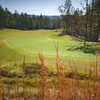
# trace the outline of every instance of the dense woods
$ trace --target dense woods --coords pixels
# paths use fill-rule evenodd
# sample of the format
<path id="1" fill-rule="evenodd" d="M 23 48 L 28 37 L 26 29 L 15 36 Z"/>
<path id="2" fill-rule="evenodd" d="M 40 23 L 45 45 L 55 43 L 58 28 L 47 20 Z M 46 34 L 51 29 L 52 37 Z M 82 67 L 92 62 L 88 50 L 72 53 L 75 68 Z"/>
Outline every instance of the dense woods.
<path id="1" fill-rule="evenodd" d="M 59 7 L 59 10 L 62 16 L 62 20 L 63 34 L 68 34 L 72 35 L 77 36 L 86 41 L 98 41 L 99 34 L 100 30 L 100 0 L 91 0 L 91 2 L 87 1 L 89 0 L 84 0 L 86 5 L 85 7 L 80 10 L 81 9 L 75 9 L 72 4 L 71 0 L 65 0 L 64 4 Z"/>
<path id="2" fill-rule="evenodd" d="M 42 13 L 40 16 L 32 15 L 28 15 L 27 13 L 23 13 L 19 14 L 16 10 L 14 14 L 13 14 L 6 8 L 7 9 L 3 9 L 0 5 L 0 28 L 8 28 L 23 29 L 25 30 L 30 29 L 53 29 L 60 28 L 60 22 L 61 18 L 56 16 L 42 16 Z"/>

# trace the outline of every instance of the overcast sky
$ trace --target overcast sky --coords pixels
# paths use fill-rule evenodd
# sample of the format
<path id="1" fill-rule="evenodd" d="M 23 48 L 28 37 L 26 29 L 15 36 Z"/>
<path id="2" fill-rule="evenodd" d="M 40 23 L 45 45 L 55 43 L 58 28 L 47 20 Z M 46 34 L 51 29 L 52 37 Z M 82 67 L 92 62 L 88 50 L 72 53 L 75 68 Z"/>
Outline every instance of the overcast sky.
<path id="1" fill-rule="evenodd" d="M 43 15 L 60 15 L 59 11 L 58 10 L 58 6 L 62 4 L 64 0 L 0 0 L 0 5 L 4 8 L 8 8 L 11 12 L 15 12 L 16 9 L 19 13 L 23 12 L 23 13 L 27 12 L 29 14 L 33 14 L 38 15 L 42 14 Z M 81 8 L 81 6 L 79 2 L 80 1 L 84 1 L 82 0 L 72 0 L 72 3 L 75 8 Z"/>

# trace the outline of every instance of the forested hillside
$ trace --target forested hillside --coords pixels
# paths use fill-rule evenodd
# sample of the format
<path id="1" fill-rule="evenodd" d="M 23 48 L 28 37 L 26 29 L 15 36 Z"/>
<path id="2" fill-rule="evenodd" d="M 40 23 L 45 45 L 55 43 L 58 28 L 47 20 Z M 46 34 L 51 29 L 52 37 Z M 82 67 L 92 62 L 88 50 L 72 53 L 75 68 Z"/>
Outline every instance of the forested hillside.
<path id="1" fill-rule="evenodd" d="M 0 5 L 0 28 L 12 28 L 25 30 L 29 29 L 27 30 L 32 29 L 55 29 L 60 28 L 60 26 L 61 18 L 58 16 L 44 16 L 41 14 L 40 16 L 38 15 L 39 16 L 35 15 L 28 15 L 27 13 L 23 13 L 19 14 L 16 10 L 15 13 L 11 13 L 7 8 L 3 9 Z"/>
<path id="2" fill-rule="evenodd" d="M 84 8 L 82 9 L 75 9 L 72 4 L 71 0 L 65 0 L 61 6 L 59 6 L 59 10 L 61 14 L 61 16 L 44 16 L 41 14 L 40 16 L 32 15 L 28 15 L 27 13 L 23 13 L 19 14 L 16 10 L 15 13 L 11 13 L 7 8 L 3 9 L 0 5 L 0 28 L 10 28 L 27 30 L 32 29 L 54 29 L 63 28 L 63 31 L 61 35 L 70 35 L 75 36 L 85 41 L 90 41 L 94 42 L 98 41 L 100 28 L 100 11 L 99 0 L 93 0 L 90 2 L 87 0 L 85 1 L 86 3 Z"/>
<path id="3" fill-rule="evenodd" d="M 73 35 L 78 37 L 84 40 L 85 41 L 91 41 L 93 42 L 96 41 L 94 42 L 98 41 L 99 36 L 100 32 L 100 0 L 94 0 L 88 1 L 90 0 L 84 0 L 85 4 L 85 6 L 82 6 L 82 9 L 75 9 L 72 4 L 72 1 L 70 0 L 65 0 L 65 2 L 60 6 L 59 7 L 59 11 L 61 12 L 62 18 L 62 20 L 63 34 L 61 35 L 66 34 Z"/>

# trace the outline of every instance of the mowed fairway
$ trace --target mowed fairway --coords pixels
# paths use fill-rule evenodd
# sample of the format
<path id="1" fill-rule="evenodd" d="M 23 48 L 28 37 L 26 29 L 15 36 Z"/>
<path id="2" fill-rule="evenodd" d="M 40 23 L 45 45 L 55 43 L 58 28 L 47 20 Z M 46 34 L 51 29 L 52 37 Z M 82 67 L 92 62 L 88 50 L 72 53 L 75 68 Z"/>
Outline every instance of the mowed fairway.
<path id="1" fill-rule="evenodd" d="M 3 44 L 8 45 L 10 45 L 6 47 L 9 48 L 13 50 L 14 52 L 16 51 L 18 55 L 20 54 L 29 56 L 33 57 L 37 57 L 38 53 L 44 54 L 43 55 L 49 63 L 51 63 L 55 62 L 56 55 L 56 51 L 55 44 L 58 44 L 59 50 L 59 54 L 60 56 L 65 62 L 70 59 L 75 60 L 79 63 L 79 61 L 85 62 L 90 61 L 94 61 L 95 59 L 95 55 L 92 53 L 85 53 L 80 49 L 76 49 L 83 46 L 83 43 L 74 39 L 70 36 L 58 36 L 58 35 L 61 31 L 56 32 L 55 30 L 38 30 L 28 31 L 14 30 L 7 29 L 3 30 L 0 30 L 0 37 L 3 43 Z M 94 50 L 95 48 L 95 43 L 88 43 L 90 44 L 92 49 Z M 3 51 L 1 52 L 0 50 L 0 53 L 3 53 Z M 5 60 L 4 57 L 3 59 Z M 6 44 L 5 43 L 6 41 Z"/>
<path id="2" fill-rule="evenodd" d="M 52 58 L 56 56 L 56 51 L 55 44 L 57 44 L 59 48 L 59 55 L 62 57 L 69 57 L 67 56 L 78 58 L 76 57 L 88 58 L 92 58 L 95 56 L 92 54 L 86 53 L 88 54 L 81 52 L 83 51 L 77 50 L 73 50 L 73 51 L 69 49 L 76 47 L 79 47 L 83 45 L 83 43 L 75 40 L 73 40 L 71 36 L 61 36 L 63 37 L 58 36 L 59 32 L 55 32 L 54 30 L 38 30 L 36 31 L 22 31 L 28 34 L 26 35 L 27 34 L 23 34 L 23 36 L 22 36 L 11 38 L 8 39 L 9 44 L 10 44 L 15 47 L 25 51 L 28 53 L 33 54 L 33 55 L 36 54 L 40 53 L 44 55 L 44 56 L 51 57 L 52 57 Z"/>

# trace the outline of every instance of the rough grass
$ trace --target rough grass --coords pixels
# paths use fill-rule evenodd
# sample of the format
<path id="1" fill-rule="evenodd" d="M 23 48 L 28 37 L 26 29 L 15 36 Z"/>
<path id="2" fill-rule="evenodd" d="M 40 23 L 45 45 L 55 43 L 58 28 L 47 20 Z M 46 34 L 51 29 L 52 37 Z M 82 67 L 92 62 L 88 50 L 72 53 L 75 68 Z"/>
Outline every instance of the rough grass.
<path id="1" fill-rule="evenodd" d="M 9 47 L 6 42 L 7 41 L 2 41 L 2 43 L 0 43 L 0 64 L 5 64 L 9 62 L 15 61 L 17 57 L 17 56 L 21 56 L 21 54 L 20 54 L 16 51 L 11 48 L 9 48 Z"/>
<path id="2" fill-rule="evenodd" d="M 7 66 L 1 66 L 0 69 L 0 90 L 1 100 L 13 100 L 18 99 L 23 100 L 58 100 L 59 97 L 59 100 L 73 100 L 74 97 L 74 100 L 90 100 L 91 97 L 91 100 L 99 100 L 100 94 L 100 80 L 98 75 L 95 71 L 96 65 L 93 69 L 92 63 L 89 64 L 91 64 L 90 69 L 86 74 L 86 71 L 84 75 L 84 73 L 78 73 L 78 70 L 74 68 L 75 67 L 75 63 L 73 67 L 73 68 L 70 67 L 69 73 L 65 72 L 67 70 L 66 66 L 63 66 L 62 62 L 61 64 L 62 58 L 61 60 L 58 53 L 59 51 L 55 44 L 56 52 L 56 70 L 55 72 L 51 71 L 48 69 L 48 65 L 45 64 L 45 60 L 43 57 L 43 55 L 39 54 L 40 64 L 27 64 L 25 61 L 27 60 L 23 60 L 23 64 L 19 65 L 18 64 L 18 63 Z M 20 69 L 20 71 L 16 70 L 19 69 Z M 34 99 L 32 98 L 35 97 Z M 98 71 L 99 73 L 99 70 Z"/>
<path id="3" fill-rule="evenodd" d="M 4 64 L 8 64 L 10 62 L 14 62 L 19 59 L 19 60 L 24 58 L 22 57 L 27 54 L 22 51 L 24 50 L 20 50 L 15 48 L 9 44 L 7 40 L 10 38 L 19 37 L 17 36 L 21 36 L 24 35 L 19 33 L 22 31 L 17 30 L 3 29 L 5 30 L 0 30 L 0 65 Z"/>

